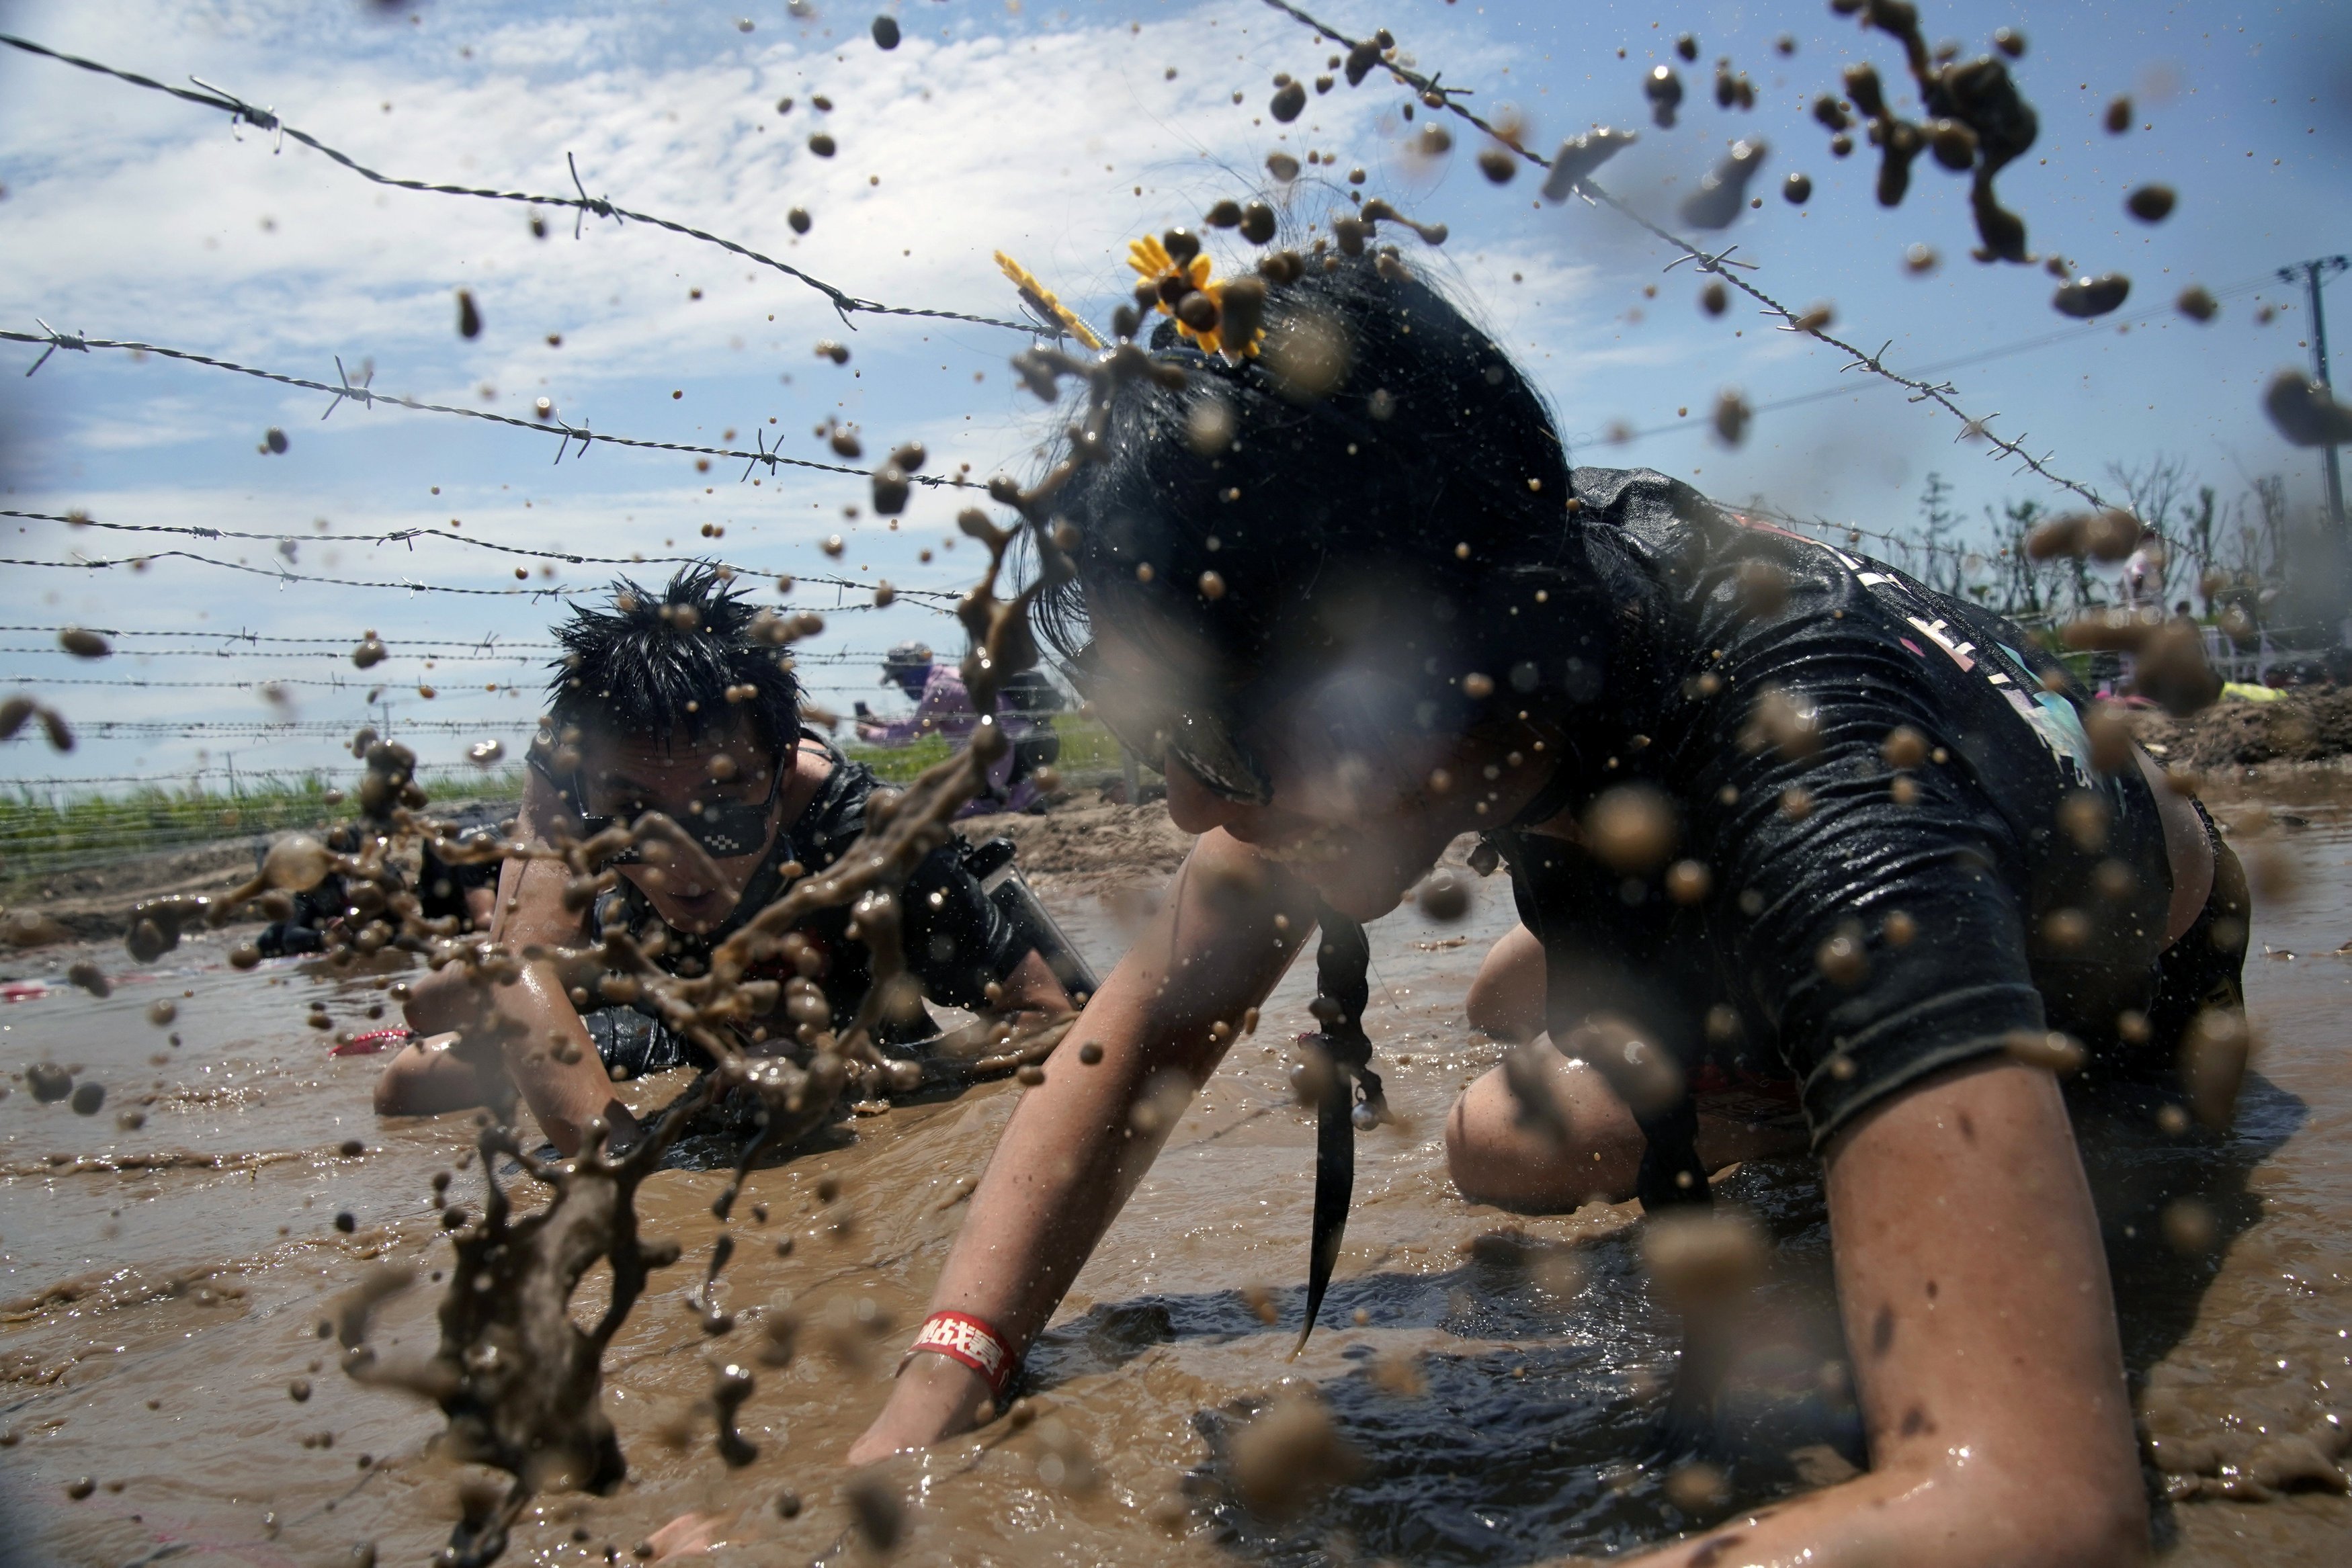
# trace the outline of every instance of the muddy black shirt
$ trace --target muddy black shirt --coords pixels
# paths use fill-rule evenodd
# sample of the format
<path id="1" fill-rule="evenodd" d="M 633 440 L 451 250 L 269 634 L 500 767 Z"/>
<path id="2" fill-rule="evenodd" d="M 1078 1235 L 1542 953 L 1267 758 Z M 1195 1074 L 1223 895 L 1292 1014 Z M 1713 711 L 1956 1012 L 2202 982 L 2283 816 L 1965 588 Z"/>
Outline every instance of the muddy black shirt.
<path id="1" fill-rule="evenodd" d="M 2145 1006 L 2171 888 L 2157 802 L 2135 764 L 2099 773 L 2082 717 L 2085 697 L 2016 626 L 1862 556 L 1743 520 L 1656 472 L 1580 468 L 1558 561 L 1582 612 L 1551 621 L 1549 660 L 1532 673 L 1561 720 L 1562 770 L 1541 810 L 1584 809 L 1612 787 L 1643 783 L 1664 792 L 1680 820 L 1677 854 L 1707 868 L 1708 891 L 1680 904 L 1660 873 L 1627 878 L 1579 845 L 1513 830 L 1490 836 L 1511 867 L 1521 914 L 1548 953 L 1555 1041 L 1597 1009 L 1629 1016 L 1692 1076 L 1795 1077 L 1816 1146 L 1861 1109 L 1926 1073 L 2002 1049 L 2011 1031 L 2061 1027 L 2112 1051 L 2122 1009 Z M 1759 704 L 1774 696 L 1812 715 L 1811 739 L 1786 748 L 1755 732 Z M 1882 747 L 1899 726 L 1919 731 L 1931 753 L 1900 784 Z"/>
<path id="2" fill-rule="evenodd" d="M 625 879 L 598 904 L 599 929 L 617 924 L 640 940 L 658 932 L 664 948 L 656 962 L 673 973 L 691 977 L 705 973 L 709 953 L 789 887 L 780 869 L 795 861 L 809 874 L 831 866 L 863 833 L 866 806 L 878 783 L 871 771 L 826 745 L 833 769 L 807 807 L 779 832 L 770 854 L 729 920 L 711 933 L 689 936 L 667 925 L 643 894 Z M 1010 923 L 961 863 L 964 842 L 958 837 L 926 857 L 899 892 L 904 952 L 908 967 L 933 1001 L 972 1009 L 983 1006 L 985 986 L 1007 975 L 1026 955 Z M 818 978 L 832 1007 L 834 1030 L 845 1029 L 872 984 L 871 955 L 866 945 L 848 936 L 849 910 L 831 907 L 813 915 L 794 929 L 816 946 L 825 964 Z M 700 1064 L 700 1051 L 680 1040 L 667 1050 L 656 1040 L 648 1061 L 630 1064 L 640 1072 L 676 1064 L 669 1056 Z M 885 1044 L 929 1033 L 919 1021 L 895 1031 L 884 1027 Z M 793 972 L 782 965 L 759 967 L 747 978 L 785 978 Z"/>

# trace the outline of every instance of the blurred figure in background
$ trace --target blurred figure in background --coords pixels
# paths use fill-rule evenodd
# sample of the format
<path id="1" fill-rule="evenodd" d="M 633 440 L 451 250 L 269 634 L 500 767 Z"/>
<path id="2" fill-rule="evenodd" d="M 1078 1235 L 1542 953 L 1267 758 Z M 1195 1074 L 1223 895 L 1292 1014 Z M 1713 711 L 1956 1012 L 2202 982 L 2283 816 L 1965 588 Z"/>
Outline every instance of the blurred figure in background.
<path id="1" fill-rule="evenodd" d="M 1039 781 L 1038 769 L 1049 767 L 1059 756 L 1060 741 L 1051 716 L 1064 706 L 1062 695 L 1039 670 L 1019 673 L 1007 683 L 998 718 L 1012 744 L 989 770 L 986 789 L 959 812 L 959 816 L 1010 811 L 1043 811 L 1050 790 Z M 918 641 L 892 646 L 884 658 L 882 684 L 897 685 L 916 706 L 908 718 L 893 721 L 876 717 L 862 701 L 854 706 L 859 739 L 887 747 L 910 745 L 929 735 L 942 736 L 952 749 L 966 745 L 980 717 L 955 667 L 937 660 L 930 647 Z"/>

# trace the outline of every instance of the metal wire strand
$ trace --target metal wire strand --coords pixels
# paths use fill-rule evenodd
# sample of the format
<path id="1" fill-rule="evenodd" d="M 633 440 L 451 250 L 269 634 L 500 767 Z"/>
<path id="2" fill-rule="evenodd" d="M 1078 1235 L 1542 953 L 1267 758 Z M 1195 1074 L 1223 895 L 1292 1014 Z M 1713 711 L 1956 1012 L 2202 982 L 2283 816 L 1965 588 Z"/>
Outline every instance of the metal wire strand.
<path id="1" fill-rule="evenodd" d="M 575 210 L 575 239 L 586 215 L 635 222 L 709 244 L 787 276 L 824 295 L 852 330 L 858 314 L 942 319 L 1009 329 L 1032 335 L 1060 336 L 1043 325 L 936 308 L 896 306 L 856 297 L 782 260 L 698 227 L 587 194 L 572 154 L 566 156 L 576 193 L 571 196 L 498 190 L 393 176 L 370 167 L 308 132 L 284 122 L 272 110 L 257 109 L 234 94 L 192 77 L 195 89 L 182 88 L 89 58 L 66 53 L 19 37 L 0 33 L 0 44 L 230 115 L 232 124 L 244 123 L 301 143 L 372 183 L 408 191 Z"/>

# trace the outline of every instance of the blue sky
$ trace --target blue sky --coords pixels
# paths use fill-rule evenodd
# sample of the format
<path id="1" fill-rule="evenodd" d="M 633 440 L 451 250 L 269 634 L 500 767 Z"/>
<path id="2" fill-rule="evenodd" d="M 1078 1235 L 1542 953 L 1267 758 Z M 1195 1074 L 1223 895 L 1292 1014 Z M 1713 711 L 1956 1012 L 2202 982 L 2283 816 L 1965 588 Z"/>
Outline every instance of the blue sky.
<path id="1" fill-rule="evenodd" d="M 173 82 L 203 76 L 389 173 L 544 192 L 569 190 L 568 152 L 593 192 L 742 240 L 868 298 L 1002 316 L 1016 313 L 989 253 L 1007 249 L 1099 323 L 1124 291 L 1123 245 L 1253 190 L 1267 151 L 1318 151 L 1452 238 L 1420 262 L 1445 276 L 1540 381 L 1580 462 L 1656 465 L 1717 494 L 1885 529 L 1913 527 L 1924 476 L 1941 471 L 1969 515 L 2005 498 L 2061 498 L 1955 440 L 1958 426 L 1741 308 L 1710 321 L 1672 252 L 1612 214 L 1482 178 L 1467 127 L 1434 162 L 1411 152 L 1402 90 L 1379 78 L 1319 97 L 1286 129 L 1265 115 L 1274 73 L 1318 74 L 1329 49 L 1255 0 L 1169 4 L 816 3 L 807 22 L 769 0 L 653 5 L 54 3 L 0 4 L 0 28 Z M 1903 207 L 1875 205 L 1870 148 L 1836 161 L 1805 107 L 1858 57 L 1901 81 L 1895 46 L 1814 4 L 1657 6 L 1327 0 L 1319 13 L 1350 34 L 1388 26 L 1416 64 L 1528 117 L 1537 146 L 1601 122 L 1641 131 L 1603 183 L 1663 218 L 1736 135 L 1764 141 L 1763 204 L 1725 234 L 1779 298 L 1833 304 L 1841 331 L 1901 370 L 1987 355 L 1948 372 L 1964 406 L 2103 489 L 2110 469 L 2174 454 L 2228 499 L 2273 471 L 2305 505 L 2317 496 L 2315 457 L 2279 442 L 2256 406 L 2263 381 L 2307 356 L 2305 306 L 2276 267 L 2351 248 L 2352 15 L 2330 5 L 1925 5 L 1927 33 L 1978 53 L 2001 25 L 2029 36 L 2017 75 L 2042 118 L 2040 141 L 2000 182 L 2039 251 L 2134 284 L 2117 316 L 2024 351 L 2001 351 L 2069 329 L 2041 268 L 1974 264 L 1963 181 L 1921 161 Z M 832 417 L 858 425 L 870 456 L 910 437 L 975 476 L 1029 465 L 1048 418 L 1005 369 L 1022 338 L 993 328 L 863 316 L 849 331 L 814 291 L 677 235 L 556 215 L 535 240 L 519 206 L 383 189 L 223 116 L 9 50 L 0 55 L 0 323 L 163 343 L 320 379 L 370 361 L 379 389 L 514 414 L 541 396 L 601 432 L 828 456 L 814 428 Z M 20 510 L 308 536 L 288 560 L 269 543 L 185 540 L 4 518 L 11 558 L 63 561 L 175 545 L 300 573 L 495 589 L 593 584 L 593 567 L 516 583 L 511 560 L 440 539 L 373 549 L 336 536 L 430 528 L 517 546 L 628 557 L 709 551 L 763 569 L 959 587 L 975 562 L 944 548 L 961 495 L 921 492 L 896 531 L 871 516 L 859 481 L 785 474 L 742 485 L 740 466 L 605 447 L 556 465 L 551 437 L 381 407 L 319 415 L 326 398 L 153 359 L 62 353 L 26 381 L 36 350 L 0 345 L 0 505 Z M 483 737 L 517 745 L 537 708 L 530 653 L 354 669 L 337 653 L 372 627 L 391 640 L 541 642 L 547 601 L 326 587 L 163 559 L 141 572 L 0 567 L 0 623 L 134 630 L 102 664 L 67 659 L 41 632 L 0 632 L 0 688 L 31 692 L 79 721 L 360 724 L 379 684 L 421 750 L 443 765 Z M 350 764 L 326 736 L 91 735 L 68 758 L 23 741 L 0 747 L 0 778 L 110 778 L 236 763 L 240 772 Z M 950 622 L 908 601 L 835 614 L 805 674 L 827 703 L 873 694 L 871 654 L 908 636 L 952 651 Z M 1724 450 L 1699 418 L 1727 385 L 1758 404 L 1830 389 L 1835 396 L 1759 416 L 1741 448 Z M 1649 124 L 1641 76 L 1665 61 L 1688 89 L 1676 130 Z M 2125 215 L 2125 193 L 2152 180 L 2178 190 L 2175 215 L 2153 227 Z M 1756 84 L 1754 110 L 1717 110 L 1708 84 L 1720 55 Z M 314 653 L 264 643 L 231 658 L 196 652 L 237 631 L 323 641 Z M 2169 308 L 2191 281 L 2225 297 L 2220 319 L 2199 327 Z M 1342 185 L 1304 180 L 1290 197 L 1309 222 L 1340 204 Z M 903 17 L 906 42 L 885 54 L 866 34 L 877 8 Z M 279 705 L 250 690 L 128 682 L 287 681 Z M 482 335 L 456 334 L 457 288 L 480 301 Z M 2337 343 L 2352 352 L 2352 288 L 2337 291 Z M 2099 124 L 2117 94 L 2135 102 L 2128 134 Z M 1778 194 L 1792 170 L 1814 182 L 1802 209 Z M 1924 277 L 1902 266 L 1913 244 L 1941 256 Z M 829 161 L 805 146 L 819 120 L 840 145 Z M 825 338 L 853 345 L 846 367 L 814 353 Z M 1682 31 L 1699 39 L 1695 67 L 1671 57 Z"/>

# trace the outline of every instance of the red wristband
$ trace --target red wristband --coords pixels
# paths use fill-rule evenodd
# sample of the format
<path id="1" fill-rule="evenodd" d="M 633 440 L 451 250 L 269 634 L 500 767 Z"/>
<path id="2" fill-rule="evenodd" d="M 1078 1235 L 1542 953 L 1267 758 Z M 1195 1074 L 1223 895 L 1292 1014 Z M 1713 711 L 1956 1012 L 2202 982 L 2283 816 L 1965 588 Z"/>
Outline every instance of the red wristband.
<path id="1" fill-rule="evenodd" d="M 900 1364 L 900 1370 L 918 1353 L 931 1352 L 945 1355 L 981 1374 L 988 1383 L 992 1396 L 1001 1397 L 1011 1382 L 1017 1366 L 1016 1359 L 1003 1337 L 980 1319 L 961 1312 L 942 1310 L 926 1320 Z"/>
<path id="2" fill-rule="evenodd" d="M 404 1044 L 413 1035 L 413 1031 L 404 1027 L 396 1027 L 373 1030 L 360 1034 L 334 1046 L 330 1056 L 345 1056 L 373 1054 L 390 1047 Z"/>

